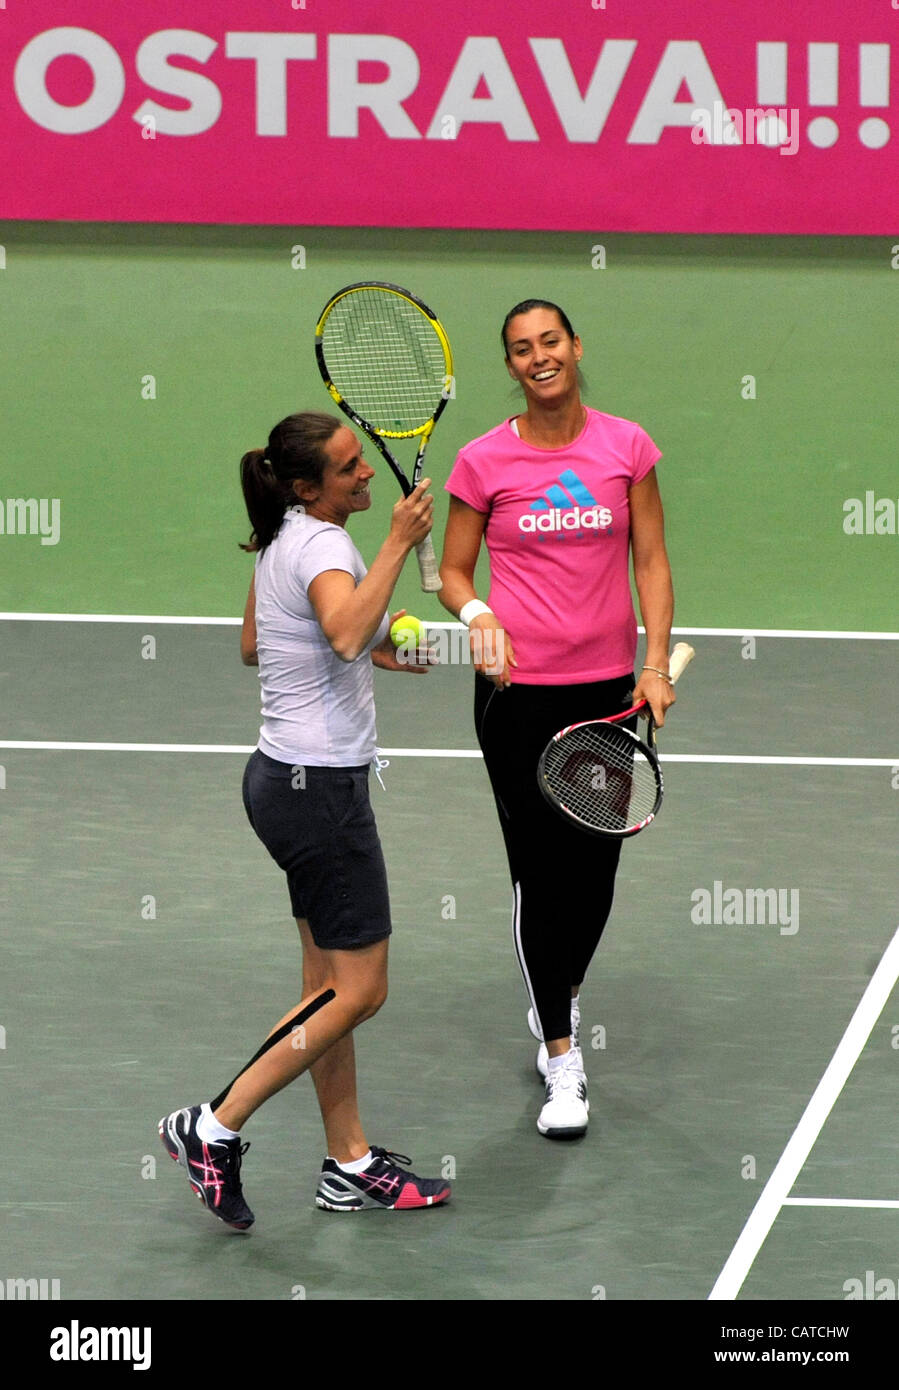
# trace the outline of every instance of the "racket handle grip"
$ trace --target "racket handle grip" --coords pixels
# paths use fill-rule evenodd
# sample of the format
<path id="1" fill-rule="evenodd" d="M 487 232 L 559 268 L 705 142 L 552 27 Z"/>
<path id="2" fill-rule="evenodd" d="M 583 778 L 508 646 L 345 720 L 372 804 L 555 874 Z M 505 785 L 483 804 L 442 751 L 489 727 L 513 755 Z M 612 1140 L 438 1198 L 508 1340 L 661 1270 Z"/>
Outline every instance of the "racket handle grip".
<path id="1" fill-rule="evenodd" d="M 431 536 L 429 534 L 416 548 L 416 552 L 421 575 L 422 591 L 427 592 L 438 592 L 442 587 L 442 581 L 440 576 L 438 563 Z"/>
<path id="2" fill-rule="evenodd" d="M 671 654 L 669 666 L 669 675 L 671 683 L 674 684 L 695 655 L 695 651 L 688 643 L 679 642 L 674 648 Z"/>

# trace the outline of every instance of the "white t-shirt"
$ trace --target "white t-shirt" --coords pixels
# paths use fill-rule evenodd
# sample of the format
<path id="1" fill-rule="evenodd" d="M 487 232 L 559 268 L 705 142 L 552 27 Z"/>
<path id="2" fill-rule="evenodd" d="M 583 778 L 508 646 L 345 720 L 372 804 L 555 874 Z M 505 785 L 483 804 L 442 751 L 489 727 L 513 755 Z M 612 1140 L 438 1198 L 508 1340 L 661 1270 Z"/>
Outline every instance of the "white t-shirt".
<path id="1" fill-rule="evenodd" d="M 321 572 L 334 569 L 350 572 L 359 584 L 368 570 L 345 528 L 307 516 L 301 506 L 289 509 L 273 542 L 257 555 L 255 568 L 256 630 L 263 717 L 258 748 L 273 759 L 286 763 L 315 766 L 355 766 L 369 763 L 376 754 L 376 735 L 371 648 L 384 639 L 389 627 L 386 613 L 365 651 L 353 662 L 342 661 L 331 648 L 308 598 L 308 587 Z"/>

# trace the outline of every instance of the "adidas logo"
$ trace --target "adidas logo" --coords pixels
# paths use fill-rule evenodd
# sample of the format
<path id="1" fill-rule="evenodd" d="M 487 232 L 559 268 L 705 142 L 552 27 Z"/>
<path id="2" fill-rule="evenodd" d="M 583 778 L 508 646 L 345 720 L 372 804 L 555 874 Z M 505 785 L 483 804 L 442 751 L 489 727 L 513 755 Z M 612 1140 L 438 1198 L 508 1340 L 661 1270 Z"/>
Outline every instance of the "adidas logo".
<path id="1" fill-rule="evenodd" d="M 552 484 L 539 499 L 530 504 L 529 510 L 519 518 L 519 529 L 524 533 L 572 531 L 584 529 L 605 530 L 613 525 L 611 509 L 599 506 L 589 490 L 572 469 L 567 469 L 560 475 L 558 483 Z"/>

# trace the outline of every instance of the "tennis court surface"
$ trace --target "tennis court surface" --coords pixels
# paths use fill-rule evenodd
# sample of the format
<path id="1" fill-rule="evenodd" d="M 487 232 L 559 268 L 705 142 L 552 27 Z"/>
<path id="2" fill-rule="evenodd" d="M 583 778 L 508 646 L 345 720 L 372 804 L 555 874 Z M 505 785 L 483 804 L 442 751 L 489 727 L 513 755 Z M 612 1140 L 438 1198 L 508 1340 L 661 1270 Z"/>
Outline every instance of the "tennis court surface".
<path id="1" fill-rule="evenodd" d="M 302 1077 L 249 1121 L 242 1179 L 258 1223 L 247 1236 L 228 1232 L 204 1212 L 156 1140 L 158 1116 L 216 1093 L 299 995 L 300 953 L 281 876 L 251 832 L 240 799 L 241 770 L 258 731 L 257 672 L 240 666 L 235 622 L 38 620 L 5 615 L 1 675 L 7 717 L 1 750 L 6 950 L 0 1014 L 6 1121 L 1 1139 L 4 1275 L 58 1281 L 64 1300 L 211 1300 L 848 1300 L 872 1281 L 896 1278 L 895 1081 L 899 1055 L 894 857 L 899 748 L 883 713 L 884 679 L 897 647 L 891 638 L 684 632 L 698 650 L 661 741 L 667 797 L 658 822 L 624 848 L 615 909 L 582 994 L 582 1037 L 590 1083 L 591 1128 L 579 1143 L 550 1143 L 535 1130 L 541 1095 L 511 936 L 511 892 L 488 784 L 471 728 L 471 669 L 450 665 L 419 679 L 376 673 L 380 742 L 391 765 L 372 794 L 390 872 L 394 921 L 389 1002 L 356 1036 L 363 1119 L 373 1141 L 412 1157 L 418 1172 L 451 1176 L 455 1195 L 445 1210 L 340 1219 L 312 1203 L 323 1141 L 312 1085 Z M 590 876 L 589 860 L 545 869 Z"/>

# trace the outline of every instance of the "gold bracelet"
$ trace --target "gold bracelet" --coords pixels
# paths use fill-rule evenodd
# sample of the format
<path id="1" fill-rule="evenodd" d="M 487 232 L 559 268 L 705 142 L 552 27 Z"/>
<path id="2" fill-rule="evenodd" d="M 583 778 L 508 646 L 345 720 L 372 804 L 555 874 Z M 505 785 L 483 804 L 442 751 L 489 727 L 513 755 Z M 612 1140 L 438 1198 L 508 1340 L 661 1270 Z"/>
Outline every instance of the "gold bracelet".
<path id="1" fill-rule="evenodd" d="M 671 682 L 670 674 L 666 673 L 655 667 L 645 665 L 641 668 L 644 670 L 650 670 L 654 672 L 662 678 L 667 680 L 670 684 Z"/>

